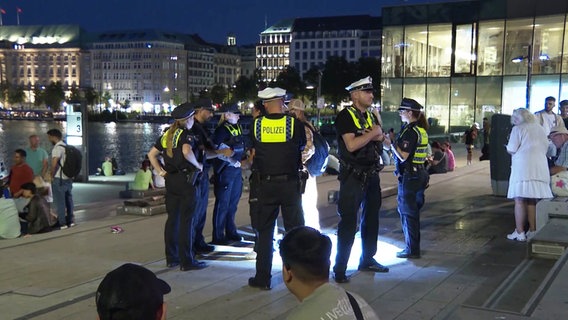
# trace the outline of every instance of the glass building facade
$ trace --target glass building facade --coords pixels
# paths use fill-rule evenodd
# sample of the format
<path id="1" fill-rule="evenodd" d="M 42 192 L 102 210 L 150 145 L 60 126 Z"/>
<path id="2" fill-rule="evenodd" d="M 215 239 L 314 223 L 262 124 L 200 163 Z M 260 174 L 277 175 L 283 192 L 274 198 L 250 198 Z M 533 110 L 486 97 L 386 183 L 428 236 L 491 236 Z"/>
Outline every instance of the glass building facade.
<path id="1" fill-rule="evenodd" d="M 496 113 L 511 114 L 514 109 L 527 106 L 534 112 L 543 109 L 545 96 L 557 97 L 557 102 L 568 98 L 568 1 L 548 0 L 479 0 L 383 8 L 382 87 L 381 93 L 383 110 L 395 111 L 403 97 L 413 98 L 425 106 L 426 116 L 431 119 L 433 133 L 459 132 L 477 122 Z"/>

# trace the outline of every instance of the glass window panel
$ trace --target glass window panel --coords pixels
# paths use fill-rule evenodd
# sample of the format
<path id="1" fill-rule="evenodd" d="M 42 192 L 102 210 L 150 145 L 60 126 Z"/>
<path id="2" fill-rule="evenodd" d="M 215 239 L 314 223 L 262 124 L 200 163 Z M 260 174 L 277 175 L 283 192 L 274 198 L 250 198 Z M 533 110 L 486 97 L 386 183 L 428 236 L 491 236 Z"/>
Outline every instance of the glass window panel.
<path id="1" fill-rule="evenodd" d="M 450 84 L 450 78 L 428 78 L 427 87 L 427 91 L 425 109 L 425 115 L 430 121 L 431 126 L 428 132 L 432 134 L 446 133 L 449 122 L 449 106 Z"/>
<path id="2" fill-rule="evenodd" d="M 425 78 L 413 79 L 415 78 L 408 78 L 404 80 L 403 95 L 405 97 L 414 99 L 422 105 L 426 104 L 425 103 L 426 87 L 426 83 Z"/>
<path id="3" fill-rule="evenodd" d="M 557 101 L 568 100 L 568 77 L 567 75 L 563 75 L 561 84 L 561 88 L 560 97 Z"/>
<path id="4" fill-rule="evenodd" d="M 402 79 L 389 79 L 382 79 L 383 84 L 382 86 L 383 90 L 382 101 L 382 109 L 385 111 L 397 111 L 398 108 L 402 99 Z"/>
<path id="5" fill-rule="evenodd" d="M 461 78 L 453 78 L 450 94 L 450 133 L 457 132 L 463 132 L 474 123 L 474 104 L 473 104 L 475 97 L 475 78 L 469 77 L 465 77 Z"/>
<path id="6" fill-rule="evenodd" d="M 519 20 L 511 20 L 506 22 L 505 52 L 504 71 L 506 75 L 523 75 L 527 73 L 527 58 L 529 54 L 529 49 L 532 42 L 533 24 L 533 19 L 523 19 Z"/>
<path id="7" fill-rule="evenodd" d="M 504 26 L 504 21 L 491 21 L 489 22 L 479 22 L 479 44 L 477 55 L 478 66 L 477 67 L 477 75 L 485 76 L 494 75 L 502 75 L 503 60 L 502 62 L 503 52 Z"/>
<path id="8" fill-rule="evenodd" d="M 427 39 L 427 38 L 427 25 L 408 27 L 405 30 L 405 58 L 404 62 L 405 70 L 405 77 L 424 77 L 426 70 Z"/>
<path id="9" fill-rule="evenodd" d="M 545 98 L 549 96 L 557 97 L 560 90 L 560 75 L 536 75 L 532 77 L 531 82 L 530 109 L 532 113 L 544 109 L 544 104 Z M 556 114 L 558 110 L 559 100 L 558 98 L 556 101 L 556 106 L 553 110 Z"/>
<path id="10" fill-rule="evenodd" d="M 515 109 L 526 106 L 526 76 L 507 76 L 503 78 L 502 106 L 502 114 L 512 114 L 512 111 Z"/>
<path id="11" fill-rule="evenodd" d="M 403 49 L 403 27 L 391 27 L 383 29 L 382 65 L 382 77 L 402 77 L 403 63 L 402 59 Z"/>
<path id="12" fill-rule="evenodd" d="M 501 113 L 501 85 L 502 77 L 478 77 L 477 80 L 476 101 L 475 120 L 481 125 L 483 117 L 490 119 L 493 114 Z"/>
<path id="13" fill-rule="evenodd" d="M 545 74 L 560 73 L 561 67 L 562 48 L 564 28 L 564 15 L 559 16 L 554 16 L 538 18 L 538 16 L 535 20 L 533 54 L 532 74 Z"/>
<path id="14" fill-rule="evenodd" d="M 446 77 L 450 76 L 451 70 L 451 58 L 452 26 L 449 24 L 444 24 L 442 25 L 433 25 L 429 26 L 428 35 L 428 77 Z"/>
<path id="15" fill-rule="evenodd" d="M 472 75 L 474 74 L 473 70 L 475 58 L 475 39 L 476 35 L 475 24 L 469 24 L 465 25 L 456 25 L 455 42 L 455 57 L 454 72 L 460 74 L 468 74 Z"/>

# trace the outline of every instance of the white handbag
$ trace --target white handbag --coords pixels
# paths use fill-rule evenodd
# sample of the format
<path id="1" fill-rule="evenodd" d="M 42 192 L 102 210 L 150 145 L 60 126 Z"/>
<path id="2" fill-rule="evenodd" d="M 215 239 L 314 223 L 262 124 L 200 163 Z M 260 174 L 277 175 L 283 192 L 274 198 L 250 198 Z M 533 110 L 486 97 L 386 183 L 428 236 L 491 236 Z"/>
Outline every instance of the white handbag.
<path id="1" fill-rule="evenodd" d="M 554 196 L 561 197 L 568 197 L 568 171 L 562 171 L 552 176 L 551 177 L 551 189 Z"/>

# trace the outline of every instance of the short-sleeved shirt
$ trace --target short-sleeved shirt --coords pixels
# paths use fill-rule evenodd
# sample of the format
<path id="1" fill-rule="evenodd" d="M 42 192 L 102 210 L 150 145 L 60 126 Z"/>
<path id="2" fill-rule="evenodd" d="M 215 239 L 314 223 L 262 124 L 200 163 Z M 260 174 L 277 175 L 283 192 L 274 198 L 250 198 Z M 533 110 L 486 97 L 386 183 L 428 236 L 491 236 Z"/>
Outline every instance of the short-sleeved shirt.
<path id="1" fill-rule="evenodd" d="M 337 115 L 335 123 L 338 136 L 338 146 L 339 156 L 342 161 L 350 165 L 360 167 L 371 167 L 377 164 L 382 153 L 382 143 L 373 141 L 361 148 L 352 152 L 348 151 L 345 143 L 343 139 L 343 134 L 352 133 L 357 137 L 362 135 L 365 130 L 365 126 L 358 127 L 348 109 L 346 108 Z M 371 121 L 373 125 L 377 125 L 378 121 L 372 113 L 370 113 Z M 360 112 L 357 108 L 354 112 Z"/>
<path id="2" fill-rule="evenodd" d="M 418 146 L 418 141 L 419 137 L 418 134 L 412 127 L 416 125 L 416 123 L 412 123 L 406 125 L 401 131 L 396 139 L 395 146 L 405 153 L 409 153 L 409 157 L 403 162 L 398 159 L 398 157 L 395 157 L 398 172 L 403 172 L 407 165 L 412 165 L 412 158 Z"/>
<path id="3" fill-rule="evenodd" d="M 287 318 L 289 320 L 320 319 L 356 320 L 356 318 L 351 304 L 345 290 L 330 283 L 326 283 L 317 288 L 311 295 L 304 299 L 300 305 L 293 309 Z M 366 301 L 356 294 L 351 293 L 359 306 L 364 320 L 378 320 L 379 318 Z"/>
<path id="4" fill-rule="evenodd" d="M 438 150 L 433 153 L 433 160 L 435 161 L 439 161 L 437 165 L 432 165 L 428 170 L 432 173 L 446 173 L 447 171 L 447 159 L 446 155 L 443 151 L 439 150 Z"/>
<path id="5" fill-rule="evenodd" d="M 191 168 L 193 166 L 185 158 L 182 151 L 182 146 L 185 144 L 189 144 L 193 149 L 196 143 L 194 136 L 186 129 L 181 129 L 182 131 L 180 134 L 177 145 L 172 146 L 173 157 L 169 157 L 167 154 L 167 148 L 162 145 L 162 139 L 163 135 L 158 139 L 154 145 L 155 148 L 161 152 L 164 160 L 164 169 L 169 173 L 176 172 L 182 170 Z"/>
<path id="6" fill-rule="evenodd" d="M 48 161 L 48 154 L 46 150 L 40 147 L 34 149 L 28 148 L 25 149 L 26 153 L 26 163 L 32 168 L 34 176 L 42 175 L 43 165 L 43 160 Z"/>
<path id="7" fill-rule="evenodd" d="M 30 166 L 25 163 L 18 166 L 12 166 L 10 174 L 10 181 L 9 185 L 10 191 L 12 195 L 19 191 L 20 191 L 22 184 L 33 182 L 34 176 L 33 171 Z"/>
<path id="8" fill-rule="evenodd" d="M 65 180 L 70 178 L 65 175 L 62 171 L 62 166 L 64 165 L 65 161 L 65 148 L 66 144 L 62 141 L 58 141 L 54 146 L 51 153 L 52 158 L 60 159 L 59 160 L 59 164 L 56 172 L 54 176 L 56 178 L 60 178 Z"/>

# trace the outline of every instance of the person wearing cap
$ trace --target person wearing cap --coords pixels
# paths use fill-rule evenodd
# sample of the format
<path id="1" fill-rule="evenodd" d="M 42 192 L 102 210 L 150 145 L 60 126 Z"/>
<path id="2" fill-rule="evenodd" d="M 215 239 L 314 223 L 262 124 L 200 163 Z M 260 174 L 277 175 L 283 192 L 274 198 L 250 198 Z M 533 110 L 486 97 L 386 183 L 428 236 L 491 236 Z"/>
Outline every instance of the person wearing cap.
<path id="1" fill-rule="evenodd" d="M 545 98 L 544 109 L 539 111 L 534 114 L 536 118 L 538 123 L 544 128 L 547 136 L 550 134 L 552 128 L 560 125 L 564 122 L 561 116 L 553 111 L 556 103 L 556 99 L 551 96 Z"/>
<path id="2" fill-rule="evenodd" d="M 538 119 L 526 108 L 519 108 L 514 110 L 511 116 L 511 124 L 513 125 L 506 148 L 507 152 L 511 155 L 511 170 L 508 187 L 507 198 L 514 199 L 515 230 L 506 236 L 509 240 L 524 241 L 533 236 L 536 229 L 536 204 L 540 199 L 553 197 L 550 185 L 550 177 L 546 155 L 548 148 L 548 140 L 543 127 L 538 123 Z M 528 232 L 524 233 L 527 222 L 529 226 Z"/>
<path id="3" fill-rule="evenodd" d="M 349 282 L 346 272 L 347 266 L 358 224 L 358 211 L 362 205 L 362 213 L 360 225 L 362 248 L 358 269 L 362 271 L 379 272 L 389 272 L 388 267 L 381 265 L 373 258 L 377 251 L 377 247 L 379 224 L 379 211 L 382 203 L 379 173 L 382 165 L 381 157 L 383 149 L 384 134 L 377 118 L 369 109 L 373 102 L 373 88 L 371 76 L 357 81 L 346 87 L 353 103 L 338 113 L 335 123 L 338 136 L 338 144 L 340 167 L 338 178 L 340 182 L 339 196 L 337 208 L 340 219 L 337 232 L 337 252 L 333 269 L 335 281 L 339 283 Z"/>
<path id="4" fill-rule="evenodd" d="M 302 162 L 307 179 L 305 183 L 305 190 L 302 196 L 302 208 L 304 216 L 305 225 L 313 228 L 320 231 L 319 212 L 317 208 L 317 204 L 318 194 L 316 177 L 311 175 L 306 168 L 306 163 L 315 154 L 315 148 L 313 140 L 313 133 L 317 131 L 312 124 L 307 119 L 305 115 L 305 105 L 300 99 L 292 99 L 288 104 L 289 113 L 304 124 L 306 136 L 306 145 L 302 153 Z"/>
<path id="5" fill-rule="evenodd" d="M 99 320 L 111 320 L 115 319 L 128 320 L 155 320 L 166 319 L 166 305 L 164 301 L 164 295 L 171 292 L 171 288 L 165 281 L 160 279 L 151 271 L 142 266 L 137 265 L 130 263 L 126 263 L 110 272 L 103 279 L 96 290 L 95 297 L 95 302 Z"/>
<path id="6" fill-rule="evenodd" d="M 149 152 L 148 157 L 154 169 L 158 172 L 160 176 L 165 177 L 166 191 L 165 205 L 168 216 L 166 222 L 164 230 L 166 262 L 168 267 L 172 268 L 179 265 L 182 271 L 206 268 L 206 263 L 195 260 L 194 243 L 194 233 L 192 228 L 196 206 L 196 187 L 189 177 L 197 174 L 203 170 L 203 166 L 197 159 L 195 153 L 199 151 L 196 139 L 190 134 L 189 129 L 193 126 L 195 110 L 189 103 L 184 103 L 175 108 L 171 114 L 174 119 L 173 123 L 169 128 L 156 142 Z M 161 154 L 163 158 L 163 168 L 158 158 Z"/>
<path id="7" fill-rule="evenodd" d="M 429 181 L 429 176 L 424 165 L 427 156 L 428 138 L 426 131 L 428 127 L 428 123 L 422 110 L 423 106 L 413 99 L 403 98 L 398 111 L 404 125 L 396 140 L 392 149 L 395 155 L 396 173 L 398 177 L 398 192 L 397 196 L 398 210 L 405 239 L 405 248 L 395 255 L 399 258 L 406 258 L 413 259 L 420 258 L 420 212 L 425 200 L 424 193 Z"/>
<path id="8" fill-rule="evenodd" d="M 467 165 L 471 165 L 472 164 L 473 152 L 480 127 L 478 123 L 473 123 L 471 127 L 467 130 L 464 133 L 464 137 L 463 137 L 466 148 L 467 156 Z"/>
<path id="9" fill-rule="evenodd" d="M 255 249 L 257 253 L 255 276 L 250 278 L 248 282 L 249 286 L 266 290 L 271 289 L 271 273 L 273 253 L 273 233 L 276 220 L 281 209 L 285 230 L 287 231 L 296 226 L 304 225 L 304 219 L 302 214 L 299 172 L 302 168 L 301 153 L 306 143 L 305 130 L 303 124 L 291 116 L 284 114 L 286 90 L 279 88 L 267 88 L 258 92 L 258 97 L 262 100 L 267 112 L 266 116 L 260 116 L 254 120 L 251 132 L 254 151 L 249 198 L 251 205 L 251 224 L 256 234 L 256 242 Z"/>
<path id="10" fill-rule="evenodd" d="M 206 127 L 206 123 L 212 118 L 214 110 L 210 99 L 201 99 L 191 105 L 196 109 L 195 122 L 190 132 L 197 138 L 199 150 L 196 154 L 198 161 L 203 164 L 203 172 L 197 185 L 197 202 L 194 220 L 194 245 L 196 253 L 208 253 L 214 251 L 214 246 L 207 244 L 203 235 L 203 231 L 205 226 L 206 221 L 209 193 L 209 172 L 212 164 L 207 159 L 212 159 L 222 155 L 230 157 L 232 153 L 231 149 L 218 149 L 216 145 L 212 142 L 211 134 Z"/>
<path id="11" fill-rule="evenodd" d="M 557 174 L 563 171 L 568 171 L 568 129 L 563 126 L 558 126 L 551 129 L 551 134 L 550 132 L 549 138 L 557 149 L 557 156 L 554 162 L 554 165 L 550 167 L 550 174 L 553 175 Z"/>
<path id="12" fill-rule="evenodd" d="M 378 320 L 378 317 L 366 301 L 356 294 L 348 292 L 342 288 L 329 283 L 330 256 L 332 247 L 332 243 L 329 237 L 312 228 L 306 226 L 293 229 L 285 235 L 280 244 L 280 254 L 282 258 L 282 276 L 284 283 L 288 289 L 301 303 L 291 311 L 287 318 L 291 320 L 302 319 L 330 319 L 333 314 L 335 319 L 341 319 L 345 320 L 358 319 L 369 320 L 373 319 Z M 341 309 L 341 313 L 336 311 Z"/>
<path id="13" fill-rule="evenodd" d="M 226 245 L 235 241 L 241 241 L 242 237 L 238 233 L 237 227 L 235 223 L 235 217 L 238 205 L 242 192 L 243 183 L 242 178 L 241 162 L 245 154 L 245 145 L 241 127 L 238 123 L 240 115 L 239 105 L 235 104 L 226 104 L 221 107 L 220 111 L 222 112 L 219 124 L 213 135 L 213 143 L 220 149 L 232 149 L 233 155 L 229 157 L 221 156 L 213 160 L 214 178 L 214 186 L 215 202 L 213 214 L 213 229 L 212 244 L 221 245 Z"/>

